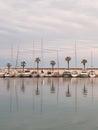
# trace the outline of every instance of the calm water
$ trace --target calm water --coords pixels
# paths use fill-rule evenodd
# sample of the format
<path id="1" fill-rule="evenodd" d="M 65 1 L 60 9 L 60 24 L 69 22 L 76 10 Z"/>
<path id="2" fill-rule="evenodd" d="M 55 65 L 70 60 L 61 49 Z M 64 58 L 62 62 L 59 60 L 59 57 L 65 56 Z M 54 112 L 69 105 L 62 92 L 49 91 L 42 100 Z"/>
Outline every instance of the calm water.
<path id="1" fill-rule="evenodd" d="M 0 130 L 98 130 L 98 80 L 97 78 L 93 79 L 84 79 L 77 78 L 79 79 L 72 78 L 74 79 L 56 78 L 7 78 L 5 79 L 0 79 Z"/>

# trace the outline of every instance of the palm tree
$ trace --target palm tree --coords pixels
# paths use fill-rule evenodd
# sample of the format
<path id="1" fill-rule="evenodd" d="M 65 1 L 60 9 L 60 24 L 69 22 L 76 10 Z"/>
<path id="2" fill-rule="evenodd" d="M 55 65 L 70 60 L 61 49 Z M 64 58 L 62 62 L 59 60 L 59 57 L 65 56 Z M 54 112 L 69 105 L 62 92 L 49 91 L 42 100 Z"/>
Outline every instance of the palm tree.
<path id="1" fill-rule="evenodd" d="M 68 55 L 65 59 L 67 61 L 68 67 L 68 71 L 69 69 L 69 63 L 71 59 L 70 55 L 69 57 Z"/>
<path id="2" fill-rule="evenodd" d="M 85 66 L 87 62 L 87 61 L 88 60 L 84 59 L 80 62 L 83 64 L 84 68 L 85 71 Z"/>
<path id="3" fill-rule="evenodd" d="M 7 63 L 8 71 L 9 74 L 10 70 L 10 69 L 12 65 L 10 64 L 12 63 Z"/>
<path id="4" fill-rule="evenodd" d="M 52 71 L 54 71 L 54 67 L 56 63 L 53 59 L 51 62 L 50 60 L 50 63 L 52 67 Z"/>
<path id="5" fill-rule="evenodd" d="M 40 59 L 38 56 L 35 60 L 35 61 L 37 64 L 37 74 L 38 72 Z"/>
<path id="6" fill-rule="evenodd" d="M 23 68 L 23 73 L 24 71 L 24 67 L 26 66 L 26 62 L 24 60 L 23 62 L 22 60 L 21 65 Z"/>

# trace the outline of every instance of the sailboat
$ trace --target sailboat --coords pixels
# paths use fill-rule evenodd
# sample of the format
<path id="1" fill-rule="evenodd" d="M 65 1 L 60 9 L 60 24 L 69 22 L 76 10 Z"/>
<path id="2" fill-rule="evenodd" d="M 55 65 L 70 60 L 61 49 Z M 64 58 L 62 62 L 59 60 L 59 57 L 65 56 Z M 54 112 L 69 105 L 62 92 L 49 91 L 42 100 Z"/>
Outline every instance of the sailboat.
<path id="1" fill-rule="evenodd" d="M 96 75 L 95 71 L 93 69 L 93 52 L 91 50 L 91 68 L 92 68 L 90 72 L 89 70 L 89 77 L 94 78 Z"/>
<path id="2" fill-rule="evenodd" d="M 75 69 L 77 66 L 77 59 L 76 46 L 76 41 L 75 43 Z M 78 76 L 78 72 L 75 70 L 71 72 L 72 77 L 77 77 Z"/>

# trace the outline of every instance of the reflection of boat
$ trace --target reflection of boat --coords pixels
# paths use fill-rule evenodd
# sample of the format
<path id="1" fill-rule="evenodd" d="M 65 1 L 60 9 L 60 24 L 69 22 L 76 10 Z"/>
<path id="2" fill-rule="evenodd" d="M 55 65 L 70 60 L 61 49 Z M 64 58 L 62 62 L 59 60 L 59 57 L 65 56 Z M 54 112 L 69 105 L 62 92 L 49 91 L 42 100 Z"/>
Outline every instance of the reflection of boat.
<path id="1" fill-rule="evenodd" d="M 72 71 L 71 75 L 73 76 L 71 77 L 77 77 L 78 76 L 78 72 L 76 71 Z"/>
<path id="2" fill-rule="evenodd" d="M 97 76 L 96 75 L 95 71 L 91 70 L 89 73 L 89 77 L 93 78 L 93 77 Z"/>
<path id="3" fill-rule="evenodd" d="M 72 77 L 71 74 L 71 72 L 66 70 L 66 71 L 63 72 L 62 76 L 66 78 L 71 77 Z"/>
<path id="4" fill-rule="evenodd" d="M 89 77 L 88 76 L 88 75 L 87 71 L 84 70 L 80 73 L 80 77 L 85 78 Z"/>

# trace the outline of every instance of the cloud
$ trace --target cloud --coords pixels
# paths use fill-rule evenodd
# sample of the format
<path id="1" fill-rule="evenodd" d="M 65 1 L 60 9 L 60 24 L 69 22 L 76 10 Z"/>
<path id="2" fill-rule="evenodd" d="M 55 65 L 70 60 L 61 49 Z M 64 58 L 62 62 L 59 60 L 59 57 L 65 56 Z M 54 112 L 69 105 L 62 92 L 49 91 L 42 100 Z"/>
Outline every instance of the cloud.
<path id="1" fill-rule="evenodd" d="M 43 33 L 52 34 L 56 39 L 56 35 L 58 38 L 58 34 L 62 39 L 62 34 L 64 38 L 65 33 L 69 39 L 69 37 L 73 37 L 83 37 L 83 32 L 85 38 L 85 33 L 87 34 L 86 36 L 88 37 L 91 31 L 95 30 L 96 33 L 97 31 L 96 27 L 98 27 L 98 20 L 97 16 L 89 15 L 90 10 L 93 10 L 94 14 L 95 14 L 97 7 L 96 8 L 97 5 L 93 3 L 92 5 L 92 1 L 85 1 L 81 0 L 75 1 L 77 0 L 69 0 L 71 1 L 65 0 L 67 1 L 62 0 L 58 1 L 46 0 L 36 0 L 38 1 L 32 0 L 34 1 L 28 0 L 22 0 L 18 1 L 14 0 L 15 1 L 10 0 L 10 2 L 6 0 L 2 0 L 1 3 L 2 6 L 0 14 L 0 22 L 1 20 L 0 26 L 5 28 L 6 27 L 8 32 L 8 27 L 9 29 L 9 33 L 12 33 L 11 29 L 12 30 L 16 30 L 17 33 L 22 32 L 32 33 L 32 34 L 36 33 L 36 35 L 39 34 Z M 74 33 L 75 31 L 77 35 L 75 36 Z M 95 10 L 94 9 L 94 7 L 96 7 Z M 81 35 L 82 32 L 82 36 Z"/>
<path id="2" fill-rule="evenodd" d="M 89 47 L 97 47 L 98 41 L 98 35 L 97 37 L 98 31 L 98 1 L 96 0 L 44 0 L 0 0 L 0 45 L 2 42 L 1 49 L 3 45 L 4 46 L 13 44 L 17 45 L 20 44 L 26 46 L 32 44 L 34 39 L 36 45 L 36 40 L 40 40 L 43 39 L 43 42 L 46 47 L 53 46 L 57 47 L 58 48 L 63 48 L 66 46 L 73 46 L 73 45 L 76 39 L 77 43 L 80 48 L 80 44 L 82 44 L 81 51 L 82 52 L 84 45 L 86 49 L 86 47 L 89 43 Z"/>

